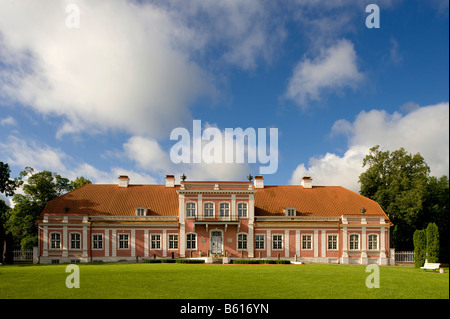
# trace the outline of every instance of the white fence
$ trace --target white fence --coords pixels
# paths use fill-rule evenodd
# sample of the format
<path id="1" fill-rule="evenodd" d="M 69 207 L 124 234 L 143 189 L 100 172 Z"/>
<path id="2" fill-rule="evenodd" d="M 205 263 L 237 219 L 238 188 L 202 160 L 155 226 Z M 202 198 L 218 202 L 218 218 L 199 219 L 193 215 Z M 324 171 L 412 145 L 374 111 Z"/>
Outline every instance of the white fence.
<path id="1" fill-rule="evenodd" d="M 414 262 L 414 252 L 412 251 L 396 251 L 395 254 L 395 261 L 398 262 Z"/>
<path id="2" fill-rule="evenodd" d="M 13 250 L 13 257 L 15 262 L 32 262 L 33 260 L 33 250 Z"/>

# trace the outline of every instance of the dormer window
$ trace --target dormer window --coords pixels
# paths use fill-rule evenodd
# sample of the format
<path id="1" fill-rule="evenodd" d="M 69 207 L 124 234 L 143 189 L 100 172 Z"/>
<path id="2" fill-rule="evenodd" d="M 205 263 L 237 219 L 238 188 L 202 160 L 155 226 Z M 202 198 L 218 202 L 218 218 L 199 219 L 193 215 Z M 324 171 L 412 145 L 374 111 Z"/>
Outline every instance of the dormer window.
<path id="1" fill-rule="evenodd" d="M 147 211 L 148 210 L 144 207 L 137 207 L 135 210 L 136 216 L 145 216 Z"/>
<path id="2" fill-rule="evenodd" d="M 289 208 L 285 208 L 285 215 L 288 216 L 296 216 L 296 208 L 292 207 L 287 207 Z"/>

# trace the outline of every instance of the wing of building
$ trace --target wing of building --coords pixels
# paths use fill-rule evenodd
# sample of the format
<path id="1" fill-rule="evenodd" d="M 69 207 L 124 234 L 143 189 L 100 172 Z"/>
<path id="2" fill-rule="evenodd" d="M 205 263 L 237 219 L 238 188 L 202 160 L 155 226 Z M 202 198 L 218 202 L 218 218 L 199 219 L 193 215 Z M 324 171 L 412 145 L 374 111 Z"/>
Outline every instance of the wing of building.
<path id="1" fill-rule="evenodd" d="M 299 185 L 279 186 L 265 186 L 263 176 L 256 176 L 253 182 L 217 182 L 183 181 L 176 185 L 174 175 L 166 175 L 166 185 L 133 185 L 127 176 L 119 176 L 118 184 L 104 185 L 95 184 L 83 186 L 49 202 L 37 221 L 39 232 L 39 263 L 83 262 L 133 260 L 141 258 L 204 258 L 207 262 L 212 260 L 212 256 L 220 256 L 227 260 L 238 258 L 284 259 L 328 263 L 350 263 L 386 265 L 390 263 L 389 229 L 392 224 L 386 214 L 376 202 L 342 187 L 330 186 L 312 186 L 312 178 L 304 177 Z"/>

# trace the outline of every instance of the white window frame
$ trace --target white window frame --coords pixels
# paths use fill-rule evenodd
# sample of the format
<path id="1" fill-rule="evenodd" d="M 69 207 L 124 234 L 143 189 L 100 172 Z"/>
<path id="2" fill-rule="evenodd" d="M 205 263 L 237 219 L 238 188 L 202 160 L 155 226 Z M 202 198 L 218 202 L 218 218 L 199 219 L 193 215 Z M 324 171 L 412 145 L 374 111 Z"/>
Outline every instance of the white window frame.
<path id="1" fill-rule="evenodd" d="M 81 237 L 82 239 L 81 233 L 77 232 L 71 232 L 70 235 L 70 249 L 75 250 L 80 250 L 82 249 L 81 242 Z M 73 236 L 75 237 L 78 236 L 78 239 L 74 239 Z M 77 246 L 77 243 L 79 247 L 75 247 Z"/>
<path id="2" fill-rule="evenodd" d="M 246 251 L 248 248 L 248 234 L 246 233 L 238 233 L 237 236 L 237 247 L 236 247 L 238 251 Z M 239 247 L 240 246 L 242 247 Z"/>
<path id="3" fill-rule="evenodd" d="M 129 250 L 130 248 L 130 234 L 128 233 L 122 233 L 118 234 L 118 240 L 117 242 L 119 251 L 120 250 Z M 121 238 L 121 237 L 125 237 L 126 238 Z M 121 244 L 123 244 L 122 246 L 121 248 Z M 126 247 L 123 246 L 125 245 Z"/>
<path id="4" fill-rule="evenodd" d="M 195 233 L 186 233 L 186 250 L 196 250 L 197 248 L 197 234 Z M 188 239 L 188 236 L 192 236 L 192 235 L 196 237 L 193 239 Z M 191 246 L 191 247 L 187 247 L 190 245 L 188 245 L 190 242 Z M 192 243 L 195 246 L 193 247 L 192 247 Z"/>
<path id="5" fill-rule="evenodd" d="M 296 208 L 294 207 L 289 207 L 285 208 L 285 215 L 289 217 L 295 217 L 296 215 Z"/>
<path id="6" fill-rule="evenodd" d="M 147 208 L 143 207 L 137 207 L 136 206 L 135 211 L 136 216 L 146 216 L 147 210 Z"/>
<path id="7" fill-rule="evenodd" d="M 327 250 L 332 251 L 337 251 L 339 249 L 338 234 L 327 234 Z M 335 244 L 335 248 L 331 247 L 330 249 L 330 244 Z M 332 240 L 330 243 L 330 238 L 333 238 L 331 237 L 335 237 L 335 240 Z"/>
<path id="8" fill-rule="evenodd" d="M 265 250 L 265 234 L 255 234 L 255 240 L 254 244 L 255 246 L 255 250 Z"/>
<path id="9" fill-rule="evenodd" d="M 284 241 L 283 238 L 283 234 L 272 234 L 272 250 L 280 251 L 283 250 L 283 245 Z M 274 238 L 277 237 L 277 239 Z M 276 248 L 275 246 L 276 244 Z M 282 247 L 279 247 L 280 246 Z"/>
<path id="10" fill-rule="evenodd" d="M 356 233 L 350 233 L 349 236 L 348 241 L 349 239 L 349 250 L 360 250 L 360 234 Z M 351 239 L 356 237 L 353 236 L 356 236 L 357 242 L 356 241 L 357 247 L 355 247 L 355 243 L 354 240 Z"/>
<path id="11" fill-rule="evenodd" d="M 103 250 L 103 234 L 101 233 L 93 233 L 92 236 L 92 249 L 95 250 Z M 100 236 L 100 240 L 98 237 L 96 239 L 95 236 Z M 97 243 L 97 247 L 95 247 L 96 245 Z M 102 247 L 99 247 L 100 246 Z"/>
<path id="12" fill-rule="evenodd" d="M 179 235 L 175 233 L 169 233 L 168 236 L 168 244 L 169 242 L 168 249 L 171 250 L 178 250 L 179 240 L 178 242 L 178 237 Z"/>
<path id="13" fill-rule="evenodd" d="M 162 245 L 161 238 L 162 240 L 162 235 L 158 233 L 152 233 L 154 234 L 150 234 L 150 250 L 160 250 L 162 249 Z"/>
<path id="14" fill-rule="evenodd" d="M 230 217 L 230 203 L 228 202 L 220 202 L 219 205 L 219 218 L 224 219 L 226 219 Z M 227 205 L 227 208 L 222 208 L 222 204 Z M 227 215 L 225 215 L 225 212 L 227 212 Z"/>
<path id="15" fill-rule="evenodd" d="M 214 202 L 204 202 L 203 211 L 204 218 L 214 218 L 215 214 L 215 207 Z M 209 205 L 210 203 L 212 206 L 212 208 L 208 208 L 205 206 Z M 212 210 L 212 214 L 207 214 L 208 210 L 209 211 Z"/>
<path id="16" fill-rule="evenodd" d="M 237 204 L 238 218 L 248 218 L 248 203 L 246 202 L 238 202 Z M 245 211 L 245 215 L 244 213 Z M 241 206 L 243 207 L 240 207 Z"/>
<path id="17" fill-rule="evenodd" d="M 186 203 L 186 218 L 195 218 L 197 214 L 197 203 L 193 201 L 189 201 L 187 202 Z M 187 206 L 193 205 L 193 208 Z"/>
<path id="18" fill-rule="evenodd" d="M 376 233 L 369 233 L 367 238 L 368 242 L 368 250 L 379 250 L 379 235 Z M 371 241 L 371 237 L 372 237 L 375 236 L 375 242 Z M 375 244 L 375 247 L 373 247 L 373 244 Z M 371 246 L 372 244 L 372 248 Z"/>
<path id="19" fill-rule="evenodd" d="M 303 234 L 301 235 L 302 245 L 302 250 L 312 250 L 313 248 L 313 235 L 308 233 L 309 234 Z"/>
<path id="20" fill-rule="evenodd" d="M 50 249 L 61 249 L 61 233 L 59 232 L 52 232 L 49 234 L 50 240 Z M 53 238 L 53 235 L 57 236 L 59 238 Z M 58 245 L 55 244 L 58 243 Z"/>

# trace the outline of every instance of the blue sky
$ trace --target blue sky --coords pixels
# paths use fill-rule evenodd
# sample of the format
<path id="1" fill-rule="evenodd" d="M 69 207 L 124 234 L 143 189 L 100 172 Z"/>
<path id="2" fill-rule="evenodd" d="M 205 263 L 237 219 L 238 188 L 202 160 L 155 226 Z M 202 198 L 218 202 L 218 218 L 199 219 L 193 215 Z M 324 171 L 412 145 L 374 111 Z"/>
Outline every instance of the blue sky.
<path id="1" fill-rule="evenodd" d="M 215 127 L 222 132 L 227 128 L 278 128 L 278 168 L 275 174 L 264 175 L 266 184 L 298 184 L 301 177 L 308 174 L 318 185 L 342 185 L 357 192 L 363 157 L 374 144 L 390 150 L 403 147 L 409 152 L 423 154 L 434 176 L 448 175 L 449 157 L 449 28 L 448 1 L 376 1 L 364 3 L 360 1 L 225 1 L 35 1 L 1 2 L 0 10 L 0 161 L 10 163 L 13 178 L 27 165 L 39 170 L 47 169 L 72 179 L 81 175 L 97 183 L 115 183 L 118 175 L 128 174 L 132 183 L 162 183 L 166 174 L 186 174 L 190 180 L 244 180 L 248 174 L 258 175 L 261 163 L 216 164 L 176 164 L 171 161 L 170 150 L 176 142 L 168 138 L 174 128 L 183 127 L 192 132 L 193 119 L 202 120 L 203 128 Z M 365 8 L 368 3 L 376 3 L 380 10 L 380 28 L 367 29 Z M 71 28 L 75 11 L 67 8 L 73 2 L 79 10 L 79 27 Z"/>

